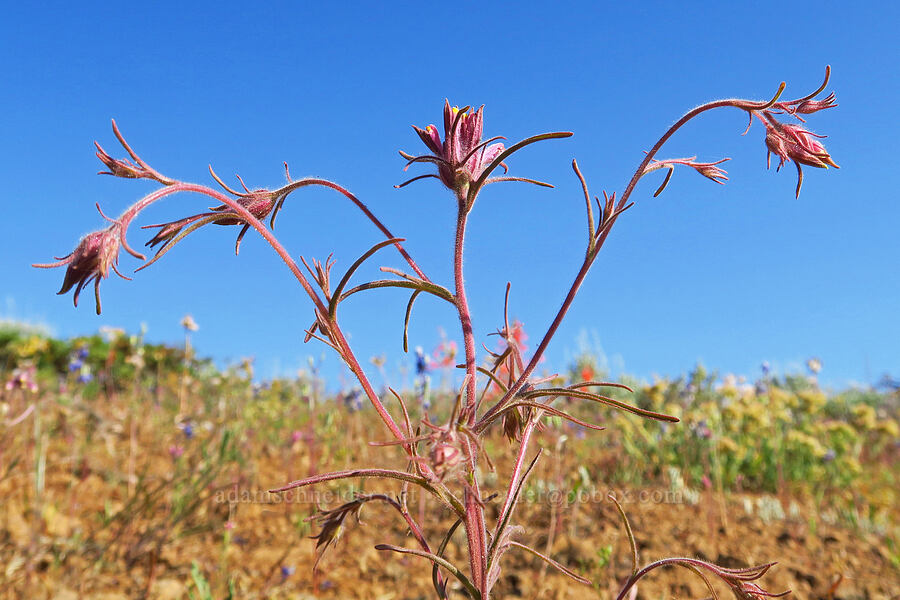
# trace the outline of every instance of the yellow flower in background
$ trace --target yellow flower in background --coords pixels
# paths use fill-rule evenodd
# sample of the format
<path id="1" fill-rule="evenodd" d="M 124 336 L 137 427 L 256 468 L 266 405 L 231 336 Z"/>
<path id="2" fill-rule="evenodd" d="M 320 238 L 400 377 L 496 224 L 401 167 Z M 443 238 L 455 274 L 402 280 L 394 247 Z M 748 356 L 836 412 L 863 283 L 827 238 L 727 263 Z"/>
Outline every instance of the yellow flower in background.
<path id="1" fill-rule="evenodd" d="M 797 395 L 800 402 L 799 407 L 803 414 L 810 415 L 816 414 L 826 404 L 827 400 L 825 394 L 818 390 L 805 390 L 798 393 Z"/>
<path id="2" fill-rule="evenodd" d="M 718 440 L 718 451 L 724 454 L 737 454 L 740 448 L 737 443 L 730 438 L 726 437 L 723 437 Z"/>
<path id="3" fill-rule="evenodd" d="M 836 464 L 837 468 L 842 472 L 842 474 L 848 477 L 855 477 L 860 475 L 863 470 L 859 462 L 853 457 L 846 456 L 839 459 Z"/>
<path id="4" fill-rule="evenodd" d="M 715 402 L 709 401 L 704 403 L 700 406 L 700 410 L 703 415 L 709 417 L 719 414 L 719 405 Z"/>
<path id="5" fill-rule="evenodd" d="M 879 433 L 889 437 L 895 438 L 900 437 L 900 426 L 894 419 L 884 419 L 878 421 L 875 429 Z"/>
<path id="6" fill-rule="evenodd" d="M 663 413 L 682 419 L 683 408 L 680 404 L 672 402 L 664 404 Z"/>
<path id="7" fill-rule="evenodd" d="M 645 386 L 644 391 L 648 396 L 651 402 L 651 406 L 655 409 L 659 409 L 663 405 L 665 398 L 664 390 L 668 387 L 668 383 L 664 380 L 656 380 L 652 386 Z"/>
<path id="8" fill-rule="evenodd" d="M 842 421 L 831 421 L 824 424 L 824 427 L 827 432 L 834 435 L 844 436 L 848 438 L 856 438 L 857 436 L 856 432 L 851 425 Z"/>
<path id="9" fill-rule="evenodd" d="M 777 406 L 779 405 L 784 406 L 788 404 L 792 396 L 790 393 L 779 387 L 771 387 L 768 393 L 770 402 L 770 406 Z"/>
<path id="10" fill-rule="evenodd" d="M 827 448 L 823 445 L 815 438 L 805 433 L 795 430 L 787 432 L 786 440 L 788 447 L 798 451 L 806 451 L 816 458 L 823 458 L 828 452 Z"/>
<path id="11" fill-rule="evenodd" d="M 862 430 L 867 431 L 875 428 L 877 423 L 877 417 L 875 409 L 873 407 L 866 404 L 857 404 L 852 410 L 854 424 Z"/>
<path id="12" fill-rule="evenodd" d="M 49 348 L 49 342 L 47 339 L 37 335 L 32 335 L 20 341 L 15 350 L 17 355 L 21 358 L 29 358 L 46 352 Z"/>
<path id="13" fill-rule="evenodd" d="M 770 415 L 776 422 L 781 423 L 788 423 L 793 421 L 793 416 L 790 410 L 783 406 L 779 406 L 770 410 Z"/>

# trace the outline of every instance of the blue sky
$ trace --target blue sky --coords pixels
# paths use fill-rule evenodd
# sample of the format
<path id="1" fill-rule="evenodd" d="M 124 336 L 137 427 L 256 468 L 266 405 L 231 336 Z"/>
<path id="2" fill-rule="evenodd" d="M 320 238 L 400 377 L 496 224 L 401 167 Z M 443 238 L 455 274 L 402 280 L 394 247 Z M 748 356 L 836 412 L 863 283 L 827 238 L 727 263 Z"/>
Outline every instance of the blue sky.
<path id="1" fill-rule="evenodd" d="M 6 228 L 0 242 L 1 317 L 48 324 L 59 335 L 84 334 L 108 324 L 135 331 L 145 322 L 152 341 L 179 341 L 181 316 L 191 312 L 202 329 L 193 338 L 199 352 L 225 362 L 254 355 L 259 375 L 291 374 L 324 347 L 302 344 L 302 332 L 311 322 L 311 305 L 263 241 L 249 233 L 238 258 L 233 255 L 233 228 L 204 229 L 129 283 L 113 277 L 101 285 L 105 313 L 97 318 L 89 291 L 75 310 L 69 296 L 57 297 L 63 271 L 34 270 L 28 265 L 70 252 L 80 236 L 104 225 L 92 204 L 116 215 L 154 186 L 99 175 L 93 140 L 120 157 L 108 123 L 114 117 L 131 143 L 156 169 L 180 179 L 211 184 L 206 168 L 210 163 L 231 182 L 237 171 L 251 187 L 275 187 L 283 183 L 282 160 L 296 177 L 313 175 L 338 181 L 362 198 L 405 243 L 431 278 L 450 286 L 455 200 L 433 179 L 395 190 L 405 176 L 397 150 L 423 151 L 410 125 L 440 124 L 442 103 L 485 105 L 485 133 L 515 140 L 545 131 L 572 130 L 575 137 L 530 147 L 510 160 L 511 174 L 551 181 L 554 191 L 506 183 L 486 188 L 473 212 L 468 238 L 467 279 L 478 341 L 501 325 L 504 284 L 512 282 L 511 310 L 536 341 L 558 308 L 583 254 L 583 202 L 569 163 L 577 157 L 594 193 L 622 189 L 645 151 L 683 111 L 718 97 L 768 98 L 782 79 L 789 99 L 817 88 L 828 63 L 840 107 L 811 116 L 840 170 L 807 169 L 801 199 L 794 199 L 795 169 L 766 171 L 762 128 L 757 124 L 742 138 L 746 117 L 734 109 L 706 115 L 679 132 L 662 155 L 730 158 L 728 186 L 718 186 L 690 172 L 677 172 L 664 195 L 652 199 L 659 173 L 638 187 L 635 207 L 621 219 L 549 352 L 547 367 L 560 371 L 584 343 L 607 355 L 611 369 L 643 376 L 680 374 L 699 361 L 720 370 L 755 375 L 763 359 L 782 370 L 798 370 L 808 356 L 822 357 L 823 380 L 837 386 L 900 373 L 900 295 L 897 188 L 898 120 L 893 111 L 898 95 L 896 31 L 900 8 L 886 1 L 851 11 L 844 3 L 819 2 L 803 11 L 709 3 L 561 3 L 549 8 L 539 3 L 392 3 L 378 7 L 352 3 L 265 3 L 263 8 L 218 3 L 60 4 L 53 8 L 16 6 L 0 25 L 5 82 L 0 91 L 4 143 L 0 148 Z M 295 192 L 275 228 L 292 254 L 322 259 L 334 251 L 338 273 L 381 237 L 341 196 L 324 189 Z M 345 303 L 341 318 L 361 359 L 383 353 L 398 366 L 405 293 L 377 291 Z M 410 343 L 433 349 L 441 329 L 458 338 L 453 311 L 423 297 L 414 309 Z M 147 210 L 139 226 L 202 211 L 209 203 L 181 195 Z M 402 267 L 395 253 L 381 252 L 379 264 Z M 338 380 L 338 359 L 328 356 L 325 373 Z M 123 252 L 119 266 L 127 273 L 139 265 Z"/>

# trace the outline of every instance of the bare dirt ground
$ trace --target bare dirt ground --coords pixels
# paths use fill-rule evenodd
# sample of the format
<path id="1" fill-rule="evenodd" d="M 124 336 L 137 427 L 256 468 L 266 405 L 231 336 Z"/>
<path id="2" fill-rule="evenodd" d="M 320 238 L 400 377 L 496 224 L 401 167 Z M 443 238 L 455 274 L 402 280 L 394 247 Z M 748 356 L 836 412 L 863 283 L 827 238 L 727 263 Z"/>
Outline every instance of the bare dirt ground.
<path id="1" fill-rule="evenodd" d="M 411 599 L 433 597 L 430 566 L 417 557 L 401 557 L 374 550 L 375 543 L 413 545 L 392 514 L 365 508 L 360 525 L 354 523 L 334 550 L 324 558 L 320 574 L 313 576 L 314 542 L 298 523 L 312 510 L 309 505 L 239 504 L 231 518 L 236 524 L 226 544 L 222 530 L 188 536 L 166 543 L 158 555 L 131 546 L 127 552 L 112 552 L 99 559 L 82 541 L 101 534 L 94 513 L 103 510 L 104 499 L 117 497 L 94 473 L 80 483 L 72 514 L 43 514 L 41 531 L 35 536 L 15 492 L 6 487 L 0 523 L 0 562 L 4 566 L 2 598 L 33 598 L 110 600 L 142 597 L 168 599 L 189 597 L 191 563 L 195 560 L 212 584 L 213 598 L 227 597 L 226 575 L 233 580 L 236 598 L 334 598 Z M 666 490 L 645 490 L 647 501 L 624 504 L 635 532 L 642 564 L 668 556 L 692 556 L 734 568 L 776 560 L 780 563 L 764 578 L 764 588 L 775 593 L 790 589 L 799 599 L 900 599 L 900 570 L 893 564 L 880 536 L 809 520 L 808 508 L 774 521 L 748 512 L 742 496 L 728 499 L 724 518 L 721 503 L 710 493 L 695 505 L 667 502 Z M 545 503 L 524 504 L 522 514 L 529 529 L 521 541 L 546 549 L 552 513 L 556 522 L 551 554 L 572 569 L 595 580 L 594 588 L 578 584 L 551 570 L 543 574 L 541 562 L 514 549 L 505 557 L 503 577 L 494 597 L 564 599 L 613 598 L 618 582 L 630 572 L 630 554 L 620 520 L 611 503 L 598 501 L 553 509 Z M 639 584 L 638 599 L 699 598 L 709 596 L 702 583 L 686 570 L 660 570 Z M 72 486 L 55 477 L 49 494 L 72 498 Z M 464 565 L 461 537 L 447 549 L 449 560 Z M 428 504 L 425 509 L 449 523 L 441 508 Z M 212 503 L 210 513 L 223 509 Z M 723 599 L 731 593 L 720 587 Z"/>

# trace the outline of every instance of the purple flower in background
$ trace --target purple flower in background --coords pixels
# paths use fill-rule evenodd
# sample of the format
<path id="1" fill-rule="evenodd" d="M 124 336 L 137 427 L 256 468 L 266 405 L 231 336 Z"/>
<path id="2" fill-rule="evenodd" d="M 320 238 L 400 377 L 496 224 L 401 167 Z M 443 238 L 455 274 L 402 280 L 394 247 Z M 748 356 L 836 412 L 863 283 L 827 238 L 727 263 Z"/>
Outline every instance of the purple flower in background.
<path id="1" fill-rule="evenodd" d="M 770 363 L 767 361 L 763 361 L 760 366 L 762 373 L 764 376 L 768 376 L 770 374 L 771 368 Z"/>
<path id="2" fill-rule="evenodd" d="M 282 565 L 280 569 L 281 578 L 283 583 L 287 579 L 292 575 L 293 575 L 295 571 L 295 567 L 286 565 Z"/>
<path id="3" fill-rule="evenodd" d="M 87 384 L 93 380 L 93 375 L 87 370 L 82 370 L 77 379 L 78 382 L 82 384 Z"/>
<path id="4" fill-rule="evenodd" d="M 362 409 L 363 404 L 362 399 L 362 390 L 358 388 L 355 388 L 343 396 L 343 402 L 346 408 L 351 412 L 356 412 Z"/>
<path id="5" fill-rule="evenodd" d="M 417 375 L 422 376 L 426 374 L 428 370 L 429 366 L 429 358 L 423 351 L 422 347 L 418 347 L 415 349 L 416 359 L 416 371 Z"/>
<path id="6" fill-rule="evenodd" d="M 822 460 L 827 463 L 831 462 L 836 458 L 836 454 L 835 450 L 829 448 L 823 457 Z"/>
<path id="7" fill-rule="evenodd" d="M 168 453 L 173 460 L 176 460 L 181 457 L 184 453 L 184 447 L 180 445 L 171 445 L 168 449 Z"/>
<path id="8" fill-rule="evenodd" d="M 188 422 L 182 426 L 182 431 L 186 439 L 191 440 L 194 436 L 194 430 L 192 424 Z"/>
<path id="9" fill-rule="evenodd" d="M 709 439 L 712 437 L 712 433 L 707 425 L 705 420 L 701 420 L 694 428 L 694 433 L 698 438 L 703 439 Z"/>

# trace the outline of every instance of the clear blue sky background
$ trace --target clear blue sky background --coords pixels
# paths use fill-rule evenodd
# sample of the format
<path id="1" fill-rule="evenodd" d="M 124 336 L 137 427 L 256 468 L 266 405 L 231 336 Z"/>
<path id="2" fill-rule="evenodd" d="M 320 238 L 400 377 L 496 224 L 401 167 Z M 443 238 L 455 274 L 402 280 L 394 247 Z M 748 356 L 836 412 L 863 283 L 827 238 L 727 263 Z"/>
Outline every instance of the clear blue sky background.
<path id="1" fill-rule="evenodd" d="M 755 375 L 763 359 L 779 369 L 801 369 L 806 357 L 821 356 L 824 381 L 836 386 L 900 373 L 898 147 L 897 4 L 876 2 L 854 10 L 837 1 L 790 8 L 714 3 L 461 3 L 259 3 L 260 9 L 226 3 L 107 3 L 8 8 L 0 26 L 4 76 L 0 92 L 2 199 L 5 215 L 0 245 L 1 317 L 48 324 L 58 335 L 90 334 L 106 323 L 135 332 L 144 321 L 152 341 L 179 341 L 181 316 L 191 312 L 201 327 L 194 340 L 199 352 L 224 362 L 254 355 L 260 375 L 291 374 L 322 346 L 302 346 L 302 330 L 311 323 L 311 304 L 260 238 L 248 233 L 240 257 L 233 256 L 234 228 L 204 229 L 130 283 L 114 277 L 102 284 L 104 315 L 96 317 L 90 290 L 74 310 L 70 296 L 56 297 L 64 272 L 31 269 L 28 264 L 70 252 L 81 235 L 104 225 L 92 203 L 115 215 L 154 186 L 98 175 L 92 140 L 121 156 L 108 124 L 114 116 L 132 144 L 156 169 L 183 180 L 209 182 L 207 163 L 224 176 L 239 172 L 252 188 L 281 185 L 285 160 L 295 176 L 330 177 L 359 195 L 400 236 L 431 278 L 450 286 L 455 200 L 433 179 L 396 191 L 405 174 L 397 150 L 424 151 L 409 124 L 440 123 L 442 103 L 486 105 L 486 134 L 518 139 L 549 130 L 574 130 L 574 138 L 531 147 L 510 160 L 511 174 L 549 180 L 555 191 L 508 183 L 486 188 L 472 216 L 466 273 L 479 341 L 500 325 L 504 286 L 512 281 L 511 314 L 525 323 L 533 344 L 551 319 L 580 263 L 584 242 L 583 201 L 569 162 L 577 157 L 594 192 L 621 190 L 646 149 L 687 109 L 716 97 L 768 98 L 782 79 L 788 82 L 787 99 L 817 88 L 828 63 L 840 107 L 811 117 L 841 170 L 808 169 L 801 198 L 794 200 L 795 170 L 766 171 L 762 127 L 740 137 L 747 118 L 735 109 L 709 114 L 680 132 L 663 154 L 713 160 L 730 155 L 728 186 L 717 186 L 690 172 L 677 172 L 665 194 L 653 199 L 658 173 L 638 189 L 635 208 L 621 220 L 549 353 L 548 368 L 562 370 L 584 341 L 607 355 L 611 369 L 643 376 L 680 374 L 699 361 L 720 370 Z M 322 259 L 334 250 L 340 271 L 381 237 L 343 197 L 324 189 L 300 191 L 289 199 L 275 230 L 293 253 Z M 342 318 L 361 359 L 385 352 L 393 369 L 401 362 L 400 337 L 406 293 L 378 291 L 346 303 Z M 414 310 L 410 341 L 430 349 L 439 341 L 438 327 L 458 338 L 452 310 L 423 297 Z M 148 210 L 140 225 L 201 211 L 209 204 L 199 197 L 181 196 Z M 330 355 L 326 372 L 337 381 L 339 360 Z M 127 273 L 139 264 L 123 252 L 120 265 Z M 377 264 L 403 266 L 388 250 Z"/>

